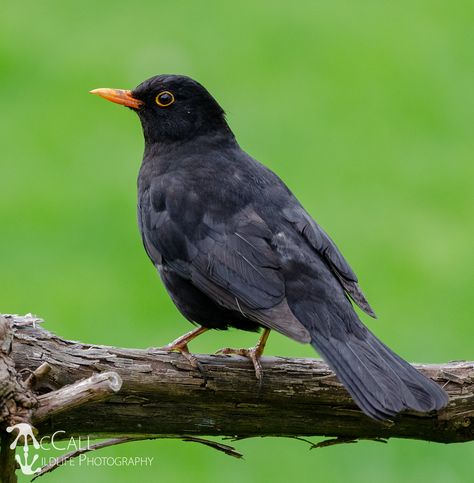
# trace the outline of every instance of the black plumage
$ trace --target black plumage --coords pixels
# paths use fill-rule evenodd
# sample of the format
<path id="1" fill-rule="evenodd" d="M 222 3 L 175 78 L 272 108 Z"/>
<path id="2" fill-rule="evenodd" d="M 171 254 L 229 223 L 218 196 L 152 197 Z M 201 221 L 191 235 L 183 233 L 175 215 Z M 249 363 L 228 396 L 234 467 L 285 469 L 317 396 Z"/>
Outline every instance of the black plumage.
<path id="1" fill-rule="evenodd" d="M 361 322 L 352 305 L 351 300 L 370 316 L 375 315 L 360 288 L 356 276 L 332 240 L 304 209 L 280 178 L 241 149 L 226 121 L 223 110 L 202 85 L 185 76 L 163 75 L 148 79 L 132 91 L 101 89 L 92 92 L 135 109 L 141 121 L 145 139 L 145 150 L 138 180 L 138 220 L 145 248 L 176 306 L 188 320 L 205 328 L 224 329 L 231 327 L 246 330 L 273 329 L 299 342 L 311 344 L 327 361 L 362 410 L 375 419 L 387 419 L 406 409 L 425 412 L 442 408 L 447 404 L 447 395 L 438 385 L 426 378 L 377 339 Z M 184 348 L 193 335 L 169 348 Z"/>

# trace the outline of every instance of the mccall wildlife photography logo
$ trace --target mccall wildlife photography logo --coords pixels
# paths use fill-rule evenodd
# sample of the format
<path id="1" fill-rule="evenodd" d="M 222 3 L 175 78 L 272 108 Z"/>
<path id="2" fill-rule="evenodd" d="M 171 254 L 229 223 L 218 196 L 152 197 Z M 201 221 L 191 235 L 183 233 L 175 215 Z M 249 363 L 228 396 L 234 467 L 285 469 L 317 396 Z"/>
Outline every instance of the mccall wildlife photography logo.
<path id="1" fill-rule="evenodd" d="M 40 447 L 40 443 L 36 439 L 33 433 L 32 428 L 28 423 L 20 423 L 13 426 L 7 427 L 7 432 L 10 433 L 17 428 L 18 433 L 15 439 L 10 445 L 10 449 L 16 449 L 19 440 L 23 437 L 23 460 L 17 451 L 15 458 L 23 474 L 28 475 L 32 475 L 40 471 L 40 467 L 33 471 L 32 466 L 39 457 L 38 453 L 33 455 L 31 463 L 29 461 L 29 451 L 28 438 L 31 438 L 33 446 L 37 451 Z"/>
<path id="2" fill-rule="evenodd" d="M 68 439 L 64 439 L 65 431 L 57 431 L 50 436 L 44 436 L 38 441 L 34 434 L 32 426 L 26 423 L 20 423 L 7 427 L 7 433 L 18 431 L 14 440 L 10 445 L 10 449 L 16 450 L 15 458 L 20 468 L 21 472 L 25 475 L 33 475 L 39 473 L 44 466 L 57 462 L 57 458 L 53 457 L 40 456 L 39 451 L 66 451 L 71 452 L 71 458 L 64 458 L 60 465 L 66 465 L 75 467 L 88 466 L 92 466 L 96 467 L 103 466 L 151 466 L 154 458 L 138 456 L 132 457 L 112 457 L 89 455 L 83 454 L 94 450 L 90 443 L 89 437 L 85 438 L 77 437 L 72 437 Z M 22 454 L 20 454 L 20 445 L 22 445 Z M 30 456 L 30 449 L 34 450 Z M 73 455 L 79 458 L 73 459 Z"/>

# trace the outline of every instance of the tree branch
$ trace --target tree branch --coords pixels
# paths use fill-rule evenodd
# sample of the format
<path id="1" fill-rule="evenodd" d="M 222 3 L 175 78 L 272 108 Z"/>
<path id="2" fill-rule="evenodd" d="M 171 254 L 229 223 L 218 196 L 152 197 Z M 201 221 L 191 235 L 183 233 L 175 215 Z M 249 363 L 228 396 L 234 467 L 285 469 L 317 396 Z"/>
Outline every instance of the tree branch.
<path id="1" fill-rule="evenodd" d="M 16 468 L 15 451 L 10 449 L 10 445 L 13 440 L 13 437 L 7 433 L 3 433 L 0 439 L 0 483 L 17 483 Z"/>
<path id="2" fill-rule="evenodd" d="M 14 439 L 7 429 L 8 426 L 25 421 L 28 421 L 31 417 L 32 411 L 36 403 L 36 399 L 25 382 L 21 378 L 17 372 L 11 357 L 12 346 L 14 341 L 11 322 L 0 315 L 0 483 L 16 483 L 17 479 L 16 474 L 16 469 L 15 450 L 10 447 Z"/>
<path id="3" fill-rule="evenodd" d="M 31 416 L 40 435 L 49 435 L 56 431 L 64 431 L 64 437 L 87 435 L 91 437 L 122 437 L 139 438 L 155 436 L 171 437 L 209 435 L 227 436 L 238 439 L 256 436 L 331 436 L 342 440 L 404 438 L 450 443 L 474 440 L 474 362 L 457 362 L 415 366 L 446 389 L 450 397 L 449 406 L 438 414 L 405 413 L 392 422 L 382 423 L 371 420 L 360 411 L 326 364 L 319 360 L 263 357 L 264 382 L 259 391 L 251 363 L 242 357 L 218 355 L 198 355 L 198 359 L 206 374 L 206 379 L 179 354 L 93 345 L 64 340 L 39 327 L 40 320 L 30 317 L 4 316 L 12 323 L 14 337 L 11 355 L 18 371 L 23 370 L 30 375 L 45 362 L 51 367 L 42 376 L 29 379 L 38 395 L 38 405 Z M 117 374 L 123 383 L 119 391 L 109 388 L 99 395 L 82 398 L 77 405 L 57 403 L 56 397 L 75 394 L 75 389 L 86 384 L 77 382 L 102 374 L 103 381 L 108 380 L 110 372 Z"/>
<path id="4" fill-rule="evenodd" d="M 38 406 L 34 411 L 32 423 L 36 425 L 49 418 L 54 418 L 58 413 L 71 411 L 75 408 L 83 405 L 101 401 L 108 399 L 112 394 L 118 392 L 122 385 L 122 378 L 115 372 L 103 372 L 45 394 L 38 397 Z"/>

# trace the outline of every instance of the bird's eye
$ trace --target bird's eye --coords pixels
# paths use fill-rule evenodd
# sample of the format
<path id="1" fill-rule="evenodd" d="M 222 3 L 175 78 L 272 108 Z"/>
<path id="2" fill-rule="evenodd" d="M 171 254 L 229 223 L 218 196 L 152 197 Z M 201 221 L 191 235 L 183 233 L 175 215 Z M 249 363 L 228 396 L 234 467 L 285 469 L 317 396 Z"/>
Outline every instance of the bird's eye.
<path id="1" fill-rule="evenodd" d="M 174 103 L 175 99 L 173 94 L 171 92 L 167 91 L 162 91 L 164 92 L 160 92 L 156 97 L 155 100 L 158 106 L 163 107 L 167 107 Z"/>

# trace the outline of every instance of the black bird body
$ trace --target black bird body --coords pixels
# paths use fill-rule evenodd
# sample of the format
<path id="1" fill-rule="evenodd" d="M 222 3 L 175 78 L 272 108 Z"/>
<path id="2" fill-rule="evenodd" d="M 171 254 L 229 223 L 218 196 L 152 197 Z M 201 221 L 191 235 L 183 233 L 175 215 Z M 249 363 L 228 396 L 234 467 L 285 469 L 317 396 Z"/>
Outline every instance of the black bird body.
<path id="1" fill-rule="evenodd" d="M 314 281 L 311 285 L 299 288 L 302 301 L 306 296 L 306 291 L 318 291 L 320 300 L 333 299 L 337 291 L 352 310 L 340 283 L 330 272 L 331 256 L 327 251 L 333 249 L 333 265 L 339 264 L 340 276 L 344 275 L 355 282 L 355 276 L 332 243 L 310 218 L 282 181 L 272 172 L 242 151 L 234 140 L 224 142 L 220 135 L 205 140 L 205 151 L 199 138 L 171 148 L 165 145 L 145 154 L 138 180 L 138 218 L 145 248 L 177 306 L 189 320 L 209 328 L 225 329 L 229 326 L 256 331 L 265 317 L 265 312 L 284 302 L 288 284 L 289 292 L 302 281 L 298 276 L 293 282 L 290 274 L 307 275 Z M 303 231 L 309 229 L 312 221 L 315 244 L 311 245 Z M 300 327 L 301 335 L 292 337 L 302 342 L 309 342 L 309 334 Z M 288 322 L 286 313 L 281 331 L 288 332 Z M 317 280 L 324 281 L 320 286 L 313 286 Z M 199 275 L 203 272 L 207 275 L 203 280 Z"/>
<path id="2" fill-rule="evenodd" d="M 385 346 L 362 324 L 353 307 L 350 299 L 371 316 L 375 316 L 359 287 L 356 276 L 333 242 L 309 215 L 279 177 L 247 154 L 239 147 L 218 104 L 200 84 L 181 76 L 158 76 L 143 83 L 129 95 L 141 103 L 136 107 L 145 134 L 145 152 L 138 179 L 138 219 L 144 245 L 174 303 L 188 320 L 203 327 L 215 329 L 235 328 L 254 331 L 262 327 L 275 330 L 299 342 L 310 343 L 328 362 L 363 411 L 374 419 L 386 419 L 405 409 L 428 411 L 439 409 L 448 403 L 445 392 Z M 173 93 L 173 105 L 162 107 L 150 104 L 162 93 Z"/>

